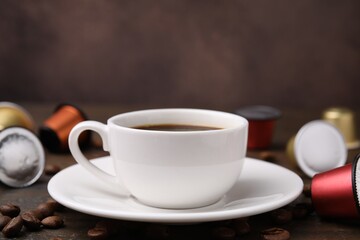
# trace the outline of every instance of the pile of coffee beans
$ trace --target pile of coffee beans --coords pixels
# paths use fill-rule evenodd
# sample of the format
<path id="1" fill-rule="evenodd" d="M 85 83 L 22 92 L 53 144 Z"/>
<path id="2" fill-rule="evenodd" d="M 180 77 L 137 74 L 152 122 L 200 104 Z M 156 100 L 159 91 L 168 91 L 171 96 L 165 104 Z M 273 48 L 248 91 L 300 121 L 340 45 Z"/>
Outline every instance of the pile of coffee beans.
<path id="1" fill-rule="evenodd" d="M 290 239 L 290 233 L 286 228 L 294 221 L 306 218 L 313 211 L 311 204 L 305 203 L 297 203 L 259 215 L 248 218 L 241 218 L 229 220 L 192 225 L 187 225 L 181 226 L 156 223 L 144 223 L 105 219 L 100 219 L 93 227 L 88 230 L 87 235 L 90 240 L 100 240 L 124 238 L 125 239 L 158 239 L 163 240 L 177 238 L 188 238 L 195 237 L 203 239 L 224 240 L 232 240 L 246 238 L 245 234 L 252 239 L 255 235 L 257 239 L 268 240 L 285 240 Z"/>
<path id="2" fill-rule="evenodd" d="M 26 211 L 22 213 L 20 207 L 16 205 L 10 203 L 4 204 L 0 206 L 0 231 L 2 231 L 3 236 L 7 238 L 12 238 L 18 236 L 22 231 L 23 227 L 29 231 L 38 231 L 44 228 L 52 229 L 56 229 L 60 228 L 64 226 L 64 222 L 62 218 L 58 215 L 54 215 L 56 211 L 59 211 L 62 207 L 59 203 L 52 199 L 45 202 L 40 204 L 34 209 Z"/>
<path id="3" fill-rule="evenodd" d="M 100 240 L 124 238 L 131 238 L 135 236 L 136 239 L 158 239 L 163 240 L 176 238 L 183 235 L 185 239 L 192 236 L 194 230 L 194 236 L 198 236 L 203 239 L 226 240 L 233 240 L 245 237 L 245 239 L 247 234 L 251 238 L 257 235 L 257 239 L 268 240 L 285 240 L 290 239 L 290 232 L 286 229 L 289 223 L 297 219 L 305 219 L 313 210 L 311 204 L 303 202 L 277 209 L 267 213 L 247 218 L 242 218 L 185 226 L 170 225 L 157 223 L 148 223 L 106 219 L 100 218 L 92 228 L 88 230 L 87 235 L 89 239 L 96 240 Z M 4 204 L 0 206 L 0 230 L 5 238 L 21 237 L 24 231 L 40 231 L 45 228 L 50 229 L 57 229 L 64 226 L 64 221 L 59 215 L 54 213 L 61 210 L 62 205 L 51 199 L 40 204 L 34 209 L 22 211 L 19 206 L 12 204 Z M 62 240 L 59 238 L 55 238 L 51 240 Z"/>

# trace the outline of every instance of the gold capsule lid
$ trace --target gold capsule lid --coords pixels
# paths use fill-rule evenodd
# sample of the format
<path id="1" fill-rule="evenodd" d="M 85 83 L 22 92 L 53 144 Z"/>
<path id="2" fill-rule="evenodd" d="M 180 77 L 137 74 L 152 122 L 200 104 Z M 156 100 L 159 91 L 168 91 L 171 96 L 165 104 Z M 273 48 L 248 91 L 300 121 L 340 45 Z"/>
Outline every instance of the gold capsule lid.
<path id="1" fill-rule="evenodd" d="M 44 150 L 39 140 L 35 134 L 25 128 L 19 127 L 9 127 L 0 132 L 0 181 L 8 186 L 17 188 L 21 187 L 25 187 L 30 185 L 37 181 L 43 172 L 45 164 L 45 157 Z"/>
<path id="2" fill-rule="evenodd" d="M 17 104 L 9 102 L 0 102 L 0 131 L 6 128 L 15 126 L 22 127 L 34 131 L 35 127 L 35 124 L 33 119 L 31 116 L 24 108 Z"/>
<path id="3" fill-rule="evenodd" d="M 332 124 L 339 129 L 339 130 L 342 134 L 345 140 L 347 148 L 350 149 L 355 149 L 360 147 L 360 142 L 356 135 L 355 119 L 355 115 L 353 111 L 347 108 L 343 107 L 332 107 L 325 110 L 324 111 L 322 116 L 323 120 L 324 120 Z"/>

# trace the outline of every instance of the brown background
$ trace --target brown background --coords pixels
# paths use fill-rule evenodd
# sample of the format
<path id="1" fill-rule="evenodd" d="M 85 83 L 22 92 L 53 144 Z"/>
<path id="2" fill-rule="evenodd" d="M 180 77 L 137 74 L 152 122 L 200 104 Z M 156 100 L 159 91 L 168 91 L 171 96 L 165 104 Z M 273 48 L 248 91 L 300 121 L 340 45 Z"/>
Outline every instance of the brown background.
<path id="1" fill-rule="evenodd" d="M 360 84 L 360 2 L 356 0 L 342 1 L 285 0 L 241 1 L 230 0 L 178 1 L 173 0 L 155 1 L 140 0 L 136 1 L 52 0 L 22 1 L 0 0 L 0 100 L 15 101 L 131 104 L 148 104 L 161 107 L 177 106 L 233 109 L 247 104 L 265 104 L 285 108 L 319 108 L 338 105 L 356 108 L 360 106 L 359 92 Z"/>

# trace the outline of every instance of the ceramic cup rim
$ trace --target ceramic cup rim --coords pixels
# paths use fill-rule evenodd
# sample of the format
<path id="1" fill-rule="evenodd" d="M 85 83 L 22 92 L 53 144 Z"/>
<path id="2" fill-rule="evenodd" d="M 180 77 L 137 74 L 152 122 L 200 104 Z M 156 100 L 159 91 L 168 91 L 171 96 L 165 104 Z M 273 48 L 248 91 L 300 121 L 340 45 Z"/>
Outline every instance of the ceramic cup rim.
<path id="1" fill-rule="evenodd" d="M 190 108 L 161 108 L 157 109 L 150 109 L 133 111 L 115 115 L 108 119 L 107 124 L 115 129 L 128 131 L 145 134 L 150 133 L 177 135 L 192 134 L 202 134 L 223 133 L 237 129 L 246 128 L 249 124 L 247 119 L 238 115 L 222 111 L 202 109 Z M 212 129 L 200 131 L 162 131 L 143 129 L 135 129 L 136 126 L 146 125 L 147 124 L 175 124 L 196 125 L 213 127 L 221 129 Z M 185 121 L 176 117 L 181 115 L 189 119 Z M 208 116 L 208 120 L 200 120 L 198 119 Z M 168 121 L 162 119 L 170 119 Z"/>

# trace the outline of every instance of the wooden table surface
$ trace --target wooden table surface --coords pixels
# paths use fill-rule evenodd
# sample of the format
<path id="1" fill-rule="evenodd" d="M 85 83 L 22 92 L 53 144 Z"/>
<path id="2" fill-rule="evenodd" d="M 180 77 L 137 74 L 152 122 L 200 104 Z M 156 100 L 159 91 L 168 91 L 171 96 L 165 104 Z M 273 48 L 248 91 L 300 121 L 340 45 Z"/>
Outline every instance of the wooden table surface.
<path id="1" fill-rule="evenodd" d="M 335 219 L 331 220 L 321 218 L 314 212 L 304 219 L 298 220 L 294 219 L 284 224 L 275 223 L 266 213 L 255 216 L 251 216 L 248 221 L 251 227 L 250 233 L 238 237 L 235 239 L 260 239 L 260 231 L 272 227 L 280 227 L 289 231 L 292 239 L 323 239 L 360 239 L 360 221 Z M 291 164 L 285 152 L 287 141 L 296 134 L 300 127 L 311 120 L 320 119 L 322 110 L 290 110 L 282 109 L 283 113 L 282 118 L 278 120 L 272 146 L 266 151 L 275 156 L 275 163 L 281 165 L 294 171 L 302 177 L 305 183 L 311 182 L 302 172 Z M 16 239 L 29 239 L 48 240 L 58 237 L 62 239 L 89 239 L 86 232 L 99 221 L 103 220 L 102 218 L 85 214 L 66 208 L 58 213 L 65 221 L 65 227 L 55 230 L 43 230 L 36 232 L 22 231 Z M 10 188 L 0 183 L 0 204 L 11 203 L 18 205 L 22 211 L 30 210 L 50 198 L 47 190 L 47 186 L 50 176 L 44 174 L 35 184 L 28 187 L 19 189 L 15 188 Z M 167 239 L 211 239 L 211 231 L 218 226 L 226 226 L 233 221 L 221 221 L 187 225 L 165 225 L 169 235 Z M 106 105 L 85 105 L 80 106 L 90 119 L 105 122 L 107 118 L 115 114 L 150 107 Z M 38 126 L 53 113 L 56 104 L 39 104 L 19 103 L 30 112 Z M 126 231 L 108 239 L 149 239 L 148 230 L 154 224 L 150 223 L 131 223 L 127 224 L 135 227 L 136 231 Z M 46 163 L 59 165 L 63 169 L 75 163 L 70 153 L 56 154 L 46 151 Z M 86 150 L 87 157 L 93 158 L 105 155 L 98 147 Z M 263 156 L 264 150 L 260 151 L 248 151 L 247 156 L 257 158 Z M 348 162 L 351 162 L 358 150 L 351 150 L 348 154 Z M 299 202 L 310 201 L 302 194 L 294 203 Z M 0 239 L 4 238 L 0 233 Z"/>

